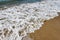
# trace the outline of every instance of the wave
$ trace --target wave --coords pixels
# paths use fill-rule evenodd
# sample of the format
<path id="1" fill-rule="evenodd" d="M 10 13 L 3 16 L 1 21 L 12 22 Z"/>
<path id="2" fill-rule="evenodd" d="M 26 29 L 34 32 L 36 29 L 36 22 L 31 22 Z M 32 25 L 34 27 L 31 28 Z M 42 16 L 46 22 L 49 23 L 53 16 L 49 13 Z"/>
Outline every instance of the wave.
<path id="1" fill-rule="evenodd" d="M 57 12 L 60 12 L 60 0 L 45 0 L 43 1 L 31 3 L 25 3 L 18 5 L 16 5 L 12 7 L 8 8 L 4 10 L 1 10 L 0 13 L 0 30 L 1 32 L 0 33 L 2 33 L 0 37 L 1 40 L 22 40 L 23 37 L 27 36 L 28 33 L 31 33 L 35 31 L 36 30 L 41 29 L 39 28 L 43 26 L 41 25 L 43 25 L 45 20 L 49 20 L 54 18 L 58 16 L 59 16 Z M 28 1 L 29 0 L 27 0 L 27 1 Z"/>

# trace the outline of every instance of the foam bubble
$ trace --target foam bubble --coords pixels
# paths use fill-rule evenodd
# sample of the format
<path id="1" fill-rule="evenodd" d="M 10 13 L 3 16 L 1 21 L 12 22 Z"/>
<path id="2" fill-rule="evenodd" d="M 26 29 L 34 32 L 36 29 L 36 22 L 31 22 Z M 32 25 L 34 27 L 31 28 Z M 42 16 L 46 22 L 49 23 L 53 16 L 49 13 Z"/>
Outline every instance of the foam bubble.
<path id="1" fill-rule="evenodd" d="M 41 28 L 43 23 L 44 25 L 44 21 L 47 20 L 51 19 L 59 15 L 56 13 L 60 11 L 59 7 L 60 5 L 59 6 L 60 1 L 58 0 L 47 0 L 45 1 L 44 1 L 32 3 L 21 4 L 17 6 L 17 5 L 13 7 L 0 11 L 0 30 L 3 32 L 0 32 L 1 33 L 2 33 L 0 37 L 1 40 L 20 40 L 24 37 L 27 36 L 27 33 L 31 33 L 40 28 L 40 26 Z"/>

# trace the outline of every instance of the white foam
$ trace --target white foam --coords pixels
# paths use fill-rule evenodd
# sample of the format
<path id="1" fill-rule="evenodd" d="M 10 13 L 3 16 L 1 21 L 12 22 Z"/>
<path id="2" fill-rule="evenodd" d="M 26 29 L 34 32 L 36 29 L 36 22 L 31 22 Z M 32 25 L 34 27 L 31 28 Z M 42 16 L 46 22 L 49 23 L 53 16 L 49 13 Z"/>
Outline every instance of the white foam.
<path id="1" fill-rule="evenodd" d="M 28 35 L 26 34 L 29 33 L 33 32 L 43 26 L 41 25 L 44 24 L 44 21 L 47 20 L 51 19 L 59 15 L 56 13 L 60 11 L 60 0 L 46 0 L 44 1 L 32 3 L 21 4 L 17 6 L 12 7 L 5 10 L 0 11 L 0 30 L 2 30 L 2 32 L 0 32 L 1 33 L 3 34 L 1 35 L 0 38 L 2 40 L 20 40 L 24 37 Z M 7 32 L 3 30 L 5 29 L 6 30 L 7 28 L 8 31 L 6 35 L 4 35 L 5 32 Z M 12 29 L 12 33 L 10 33 L 11 31 Z M 10 35 L 9 36 L 9 34 L 10 34 Z"/>

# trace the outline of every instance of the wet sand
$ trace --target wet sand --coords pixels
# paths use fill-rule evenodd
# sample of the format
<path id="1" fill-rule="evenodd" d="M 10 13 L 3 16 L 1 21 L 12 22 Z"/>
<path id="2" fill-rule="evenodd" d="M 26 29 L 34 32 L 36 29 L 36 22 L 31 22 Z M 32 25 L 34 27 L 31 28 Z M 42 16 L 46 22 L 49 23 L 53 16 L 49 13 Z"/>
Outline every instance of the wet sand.
<path id="1" fill-rule="evenodd" d="M 31 33 L 29 36 L 34 40 L 60 40 L 60 16 L 59 16 L 55 18 L 47 21 L 45 23 L 43 26 L 44 27 L 42 27 L 38 30 L 35 31 L 35 33 Z"/>

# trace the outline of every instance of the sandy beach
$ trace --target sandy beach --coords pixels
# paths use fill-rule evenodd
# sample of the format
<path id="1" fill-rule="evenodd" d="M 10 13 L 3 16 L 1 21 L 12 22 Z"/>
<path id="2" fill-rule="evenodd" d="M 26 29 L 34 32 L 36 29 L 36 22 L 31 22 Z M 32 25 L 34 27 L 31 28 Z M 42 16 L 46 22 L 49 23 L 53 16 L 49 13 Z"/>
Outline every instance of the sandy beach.
<path id="1" fill-rule="evenodd" d="M 34 40 L 60 40 L 60 16 L 59 16 L 55 18 L 47 21 L 45 23 L 43 26 L 44 27 L 42 27 L 38 30 L 33 33 L 30 34 L 30 37 Z"/>

